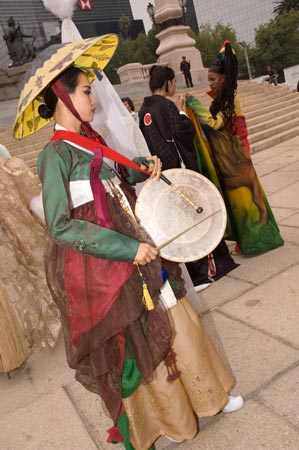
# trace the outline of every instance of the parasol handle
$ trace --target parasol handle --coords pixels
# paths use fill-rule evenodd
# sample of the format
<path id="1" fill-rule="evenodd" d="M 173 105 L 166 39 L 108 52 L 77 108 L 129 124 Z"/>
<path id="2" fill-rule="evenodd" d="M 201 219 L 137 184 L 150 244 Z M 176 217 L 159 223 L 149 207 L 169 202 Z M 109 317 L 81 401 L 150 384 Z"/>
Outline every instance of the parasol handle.
<path id="1" fill-rule="evenodd" d="M 170 186 L 171 190 L 172 189 L 179 195 L 195 209 L 197 213 L 201 213 L 203 212 L 203 208 L 202 207 L 197 205 L 190 199 L 180 190 L 164 175 L 161 173 L 160 175 L 160 179 Z M 149 166 L 148 161 L 143 159 L 142 164 L 143 165 L 148 168 Z"/>

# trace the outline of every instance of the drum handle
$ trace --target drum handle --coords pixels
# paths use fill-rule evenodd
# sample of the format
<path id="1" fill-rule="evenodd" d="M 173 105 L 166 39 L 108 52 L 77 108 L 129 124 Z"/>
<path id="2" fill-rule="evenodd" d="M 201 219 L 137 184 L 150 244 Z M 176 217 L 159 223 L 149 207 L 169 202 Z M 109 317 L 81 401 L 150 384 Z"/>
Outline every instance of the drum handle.
<path id="1" fill-rule="evenodd" d="M 200 206 L 198 206 L 181 191 L 164 175 L 161 172 L 160 177 L 160 179 L 164 181 L 165 183 L 169 185 L 171 189 L 172 189 L 178 194 L 186 201 L 195 209 L 197 213 L 201 213 L 203 212 L 203 208 Z M 148 161 L 143 159 L 142 164 L 143 165 L 148 168 L 149 166 Z"/>

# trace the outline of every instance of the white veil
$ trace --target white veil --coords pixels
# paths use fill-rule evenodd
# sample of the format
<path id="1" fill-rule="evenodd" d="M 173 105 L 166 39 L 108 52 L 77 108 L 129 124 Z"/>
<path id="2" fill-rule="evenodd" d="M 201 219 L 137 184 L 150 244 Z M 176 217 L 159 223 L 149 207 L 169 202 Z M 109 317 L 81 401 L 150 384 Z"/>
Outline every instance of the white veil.
<path id="1" fill-rule="evenodd" d="M 150 154 L 143 136 L 137 124 L 123 104 L 119 96 L 104 73 L 105 72 L 101 72 L 101 81 L 97 77 L 92 84 L 92 92 L 95 97 L 97 109 L 92 125 L 95 130 L 103 137 L 109 146 L 115 149 L 131 159 L 137 156 L 144 156 Z M 72 19 L 73 10 L 77 2 L 76 0 L 42 0 L 45 7 L 62 20 L 61 34 L 63 43 L 83 39 Z"/>

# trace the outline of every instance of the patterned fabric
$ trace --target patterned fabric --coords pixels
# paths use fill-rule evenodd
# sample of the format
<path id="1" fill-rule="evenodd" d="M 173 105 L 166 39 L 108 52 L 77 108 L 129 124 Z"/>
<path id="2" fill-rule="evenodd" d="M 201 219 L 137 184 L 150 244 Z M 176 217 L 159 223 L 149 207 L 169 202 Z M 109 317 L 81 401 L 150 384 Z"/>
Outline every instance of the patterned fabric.
<path id="1" fill-rule="evenodd" d="M 183 298 L 172 308 L 167 311 L 168 316 L 173 332 L 172 347 L 176 355 L 177 367 L 182 375 L 173 384 L 166 381 L 168 374 L 167 368 L 163 362 L 156 369 L 154 379 L 148 384 L 141 384 L 130 397 L 123 400 L 129 421 L 131 442 L 135 450 L 148 450 L 151 444 L 161 435 L 165 434 L 176 440 L 192 439 L 198 431 L 196 416 L 200 418 L 213 416 L 219 412 L 227 402 L 227 396 L 234 384 L 234 379 L 224 366 L 218 354 L 205 331 L 200 319 L 186 298 Z"/>
<path id="2" fill-rule="evenodd" d="M 252 255 L 263 253 L 283 245 L 283 240 L 280 235 L 279 230 L 264 191 L 254 169 L 250 154 L 245 118 L 242 114 L 238 95 L 235 95 L 235 109 L 237 116 L 235 126 L 236 134 L 232 135 L 223 129 L 223 119 L 220 113 L 215 120 L 206 108 L 194 97 L 190 97 L 187 102 L 189 108 L 188 112 L 196 130 L 196 144 L 198 160 L 203 174 L 209 178 L 221 191 L 226 205 L 228 216 L 227 238 L 236 240 L 243 254 Z"/>
<path id="3" fill-rule="evenodd" d="M 0 253 L 2 261 L 0 277 L 3 294 L 0 294 L 4 303 L 0 305 L 4 310 L 0 315 L 2 319 L 6 324 L 2 331 L 4 332 L 6 325 L 17 337 L 21 332 L 28 343 L 32 349 L 43 348 L 54 349 L 61 334 L 61 325 L 59 312 L 48 289 L 44 269 L 44 244 L 47 237 L 47 232 L 44 226 L 30 210 L 30 200 L 40 193 L 40 186 L 33 171 L 20 159 L 13 157 L 11 158 L 0 158 Z M 0 331 L 1 348 L 0 353 L 0 360 L 2 356 L 2 350 L 8 353 L 12 350 L 13 341 L 9 335 L 10 346 L 6 345 L 3 336 Z M 17 366 L 21 364 L 20 355 L 10 354 L 11 362 Z M 5 305 L 7 295 L 7 303 L 12 307 L 16 314 L 16 322 L 12 317 Z"/>

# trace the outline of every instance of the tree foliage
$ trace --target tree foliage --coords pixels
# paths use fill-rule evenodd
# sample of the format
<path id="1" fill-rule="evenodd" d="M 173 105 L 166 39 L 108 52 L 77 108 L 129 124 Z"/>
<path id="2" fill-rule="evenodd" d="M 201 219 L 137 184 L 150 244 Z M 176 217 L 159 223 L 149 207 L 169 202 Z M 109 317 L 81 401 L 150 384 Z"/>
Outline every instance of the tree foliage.
<path id="1" fill-rule="evenodd" d="M 299 0 L 284 0 L 276 2 L 276 5 L 273 11 L 273 13 L 276 19 L 279 15 L 290 12 L 292 9 L 295 10 L 299 10 Z"/>
<path id="2" fill-rule="evenodd" d="M 244 49 L 238 45 L 236 34 L 232 27 L 228 25 L 226 26 L 220 23 L 218 23 L 213 27 L 209 24 L 202 25 L 197 36 L 192 35 L 196 42 L 196 46 L 200 51 L 204 67 L 209 68 L 213 63 L 224 41 L 229 40 L 236 53 L 239 65 L 239 78 L 248 78 L 248 72 L 245 59 Z M 247 47 L 247 51 L 249 52 L 251 48 Z"/>
<path id="3" fill-rule="evenodd" d="M 267 65 L 271 65 L 274 71 L 282 73 L 284 68 L 298 64 L 299 58 L 299 5 L 297 10 L 293 7 L 287 12 L 280 13 L 276 18 L 261 26 L 256 30 L 255 39 L 255 47 L 246 45 L 252 75 L 255 76 L 265 75 Z M 214 61 L 224 41 L 229 39 L 235 51 L 239 64 L 239 78 L 248 78 L 248 72 L 245 57 L 245 52 L 244 47 L 240 46 L 237 39 L 236 34 L 232 27 L 218 23 L 213 27 L 209 24 L 202 25 L 198 34 L 190 30 L 189 35 L 196 41 L 196 47 L 200 50 L 204 67 L 210 67 Z M 118 49 L 109 64 L 105 70 L 106 73 L 112 83 L 120 83 L 116 70 L 122 66 L 129 63 L 138 62 L 142 64 L 147 64 L 154 63 L 157 59 L 156 52 L 159 42 L 156 36 L 158 30 L 153 27 L 146 36 L 143 32 L 134 40 L 120 36 Z M 285 3 L 299 3 L 299 0 L 295 2 L 279 2 L 279 4 Z"/>
<path id="4" fill-rule="evenodd" d="M 267 65 L 271 65 L 274 71 L 282 71 L 282 69 L 288 67 L 298 64 L 299 58 L 299 48 L 298 44 L 299 40 L 299 11 L 292 10 L 288 13 L 284 13 L 271 20 L 268 24 L 260 26 L 256 32 L 255 39 L 256 45 L 253 54 L 253 58 L 256 70 L 259 74 L 265 74 L 266 68 Z"/>
<path id="5" fill-rule="evenodd" d="M 148 64 L 156 62 L 157 58 L 156 52 L 159 42 L 156 38 L 157 31 L 153 29 L 146 35 L 141 32 L 135 40 L 119 36 L 119 43 L 116 51 L 114 55 L 105 70 L 105 72 L 112 84 L 119 83 L 119 78 L 117 74 L 117 69 L 125 64 L 137 62 L 143 64 Z"/>
<path id="6" fill-rule="evenodd" d="M 236 47 L 237 43 L 236 32 L 228 25 L 226 26 L 218 22 L 213 28 L 210 24 L 205 24 L 201 26 L 198 34 L 196 40 L 196 47 L 200 50 L 204 67 L 210 67 L 215 59 L 222 45 L 225 40 L 230 40 L 232 47 Z"/>
<path id="7" fill-rule="evenodd" d="M 120 31 L 122 35 L 125 39 L 128 39 L 128 36 L 131 25 L 131 20 L 128 16 L 124 16 L 124 15 L 120 17 L 118 24 Z"/>

